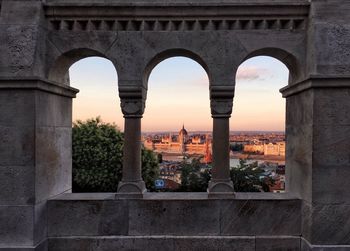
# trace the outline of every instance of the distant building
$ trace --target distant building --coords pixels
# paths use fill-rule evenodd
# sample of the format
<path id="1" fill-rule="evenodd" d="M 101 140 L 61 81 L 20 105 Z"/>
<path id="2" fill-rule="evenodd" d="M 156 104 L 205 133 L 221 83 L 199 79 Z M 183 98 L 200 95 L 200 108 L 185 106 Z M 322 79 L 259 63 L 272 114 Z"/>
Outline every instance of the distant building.
<path id="1" fill-rule="evenodd" d="M 263 155 L 272 156 L 285 156 L 285 142 L 283 141 L 281 142 L 272 143 L 264 144 L 256 144 L 244 145 L 244 147 L 243 151 L 246 153 L 263 154 Z"/>
<path id="2" fill-rule="evenodd" d="M 201 154 L 205 155 L 207 160 L 211 163 L 211 154 L 212 144 L 210 139 L 208 135 L 197 135 L 190 137 L 187 131 L 183 125 L 181 130 L 179 131 L 178 135 L 173 135 L 171 134 L 162 136 L 161 139 L 149 138 L 145 139 L 143 143 L 145 148 L 148 149 L 153 150 L 157 152 L 161 152 L 181 154 Z"/>
<path id="3" fill-rule="evenodd" d="M 274 143 L 264 144 L 264 155 L 281 156 L 285 156 L 285 142 L 278 142 Z"/>
<path id="4" fill-rule="evenodd" d="M 262 144 L 253 144 L 249 145 L 244 145 L 243 152 L 248 153 L 260 154 L 264 154 L 264 145 Z"/>

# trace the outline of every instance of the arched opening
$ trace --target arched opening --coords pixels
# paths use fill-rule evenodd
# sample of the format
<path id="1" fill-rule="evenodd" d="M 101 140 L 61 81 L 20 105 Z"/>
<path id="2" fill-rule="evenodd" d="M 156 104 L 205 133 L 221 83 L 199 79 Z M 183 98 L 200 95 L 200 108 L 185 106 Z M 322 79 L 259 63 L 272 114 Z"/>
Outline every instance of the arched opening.
<path id="1" fill-rule="evenodd" d="M 118 94 L 118 79 L 116 70 L 112 62 L 102 57 L 87 57 L 76 62 L 69 67 L 69 77 L 71 85 L 80 90 L 73 102 L 72 121 L 73 121 L 72 138 L 72 192 L 116 192 L 118 183 L 122 177 L 123 130 L 124 122 L 120 106 L 120 102 Z"/>
<path id="2" fill-rule="evenodd" d="M 257 56 L 244 61 L 240 66 L 236 74 L 236 84 L 233 111 L 230 123 L 231 127 L 230 142 L 230 150 L 231 158 L 230 162 L 231 170 L 231 176 L 235 186 L 235 190 L 239 192 L 256 191 L 284 192 L 285 188 L 285 156 L 286 142 L 285 138 L 286 114 L 286 101 L 279 92 L 280 89 L 288 84 L 289 71 L 285 64 L 275 58 L 266 56 Z"/>
<path id="3" fill-rule="evenodd" d="M 73 121 L 80 120 L 84 120 L 100 116 L 104 122 L 116 124 L 120 129 L 123 129 L 123 115 L 121 111 L 118 93 L 118 77 L 114 66 L 111 61 L 100 57 L 89 57 L 78 61 L 69 68 L 69 74 L 71 85 L 75 88 L 79 89 L 80 91 L 73 103 Z"/>
<path id="4" fill-rule="evenodd" d="M 153 151 L 157 153 L 159 164 L 159 178 L 155 185 L 155 191 L 171 192 L 175 191 L 180 192 L 195 192 L 206 191 L 209 179 L 209 171 L 211 160 L 211 144 L 212 122 L 210 110 L 209 93 L 209 80 L 206 70 L 200 65 L 204 65 L 190 58 L 177 56 L 169 58 L 169 54 L 168 57 L 156 65 L 153 64 L 152 70 L 146 78 L 148 81 L 148 90 L 145 113 L 142 122 L 142 141 L 145 148 Z"/>

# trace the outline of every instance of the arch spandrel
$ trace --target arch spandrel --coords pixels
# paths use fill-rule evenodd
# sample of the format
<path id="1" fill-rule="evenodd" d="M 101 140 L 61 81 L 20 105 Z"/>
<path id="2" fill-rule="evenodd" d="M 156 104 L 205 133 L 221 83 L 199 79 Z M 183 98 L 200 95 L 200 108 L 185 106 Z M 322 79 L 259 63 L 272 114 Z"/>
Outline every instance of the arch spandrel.
<path id="1" fill-rule="evenodd" d="M 69 85 L 69 68 L 76 62 L 82 59 L 95 56 L 102 57 L 108 59 L 103 53 L 96 50 L 85 48 L 77 48 L 79 49 L 74 49 L 61 54 L 57 54 L 48 65 L 49 65 L 47 76 L 50 81 L 52 81 Z"/>
<path id="2" fill-rule="evenodd" d="M 258 34 L 249 34 L 248 32 L 243 40 L 238 36 L 238 38 L 244 46 L 245 52 L 238 57 L 237 58 L 237 63 L 239 63 L 235 65 L 235 74 L 240 64 L 246 60 L 253 57 L 258 56 L 269 56 L 275 58 L 279 60 L 286 65 L 290 72 L 289 84 L 296 83 L 301 80 L 305 77 L 306 65 L 306 46 L 305 44 L 306 34 L 298 34 L 293 37 L 293 33 L 288 35 L 278 34 L 273 34 L 269 37 L 267 33 L 262 36 Z"/>
<path id="3" fill-rule="evenodd" d="M 143 85 L 147 87 L 149 77 L 153 69 L 161 62 L 169 58 L 173 57 L 177 57 L 179 56 L 189 58 L 195 61 L 202 66 L 204 70 L 205 70 L 210 82 L 211 75 L 210 68 L 200 55 L 196 53 L 186 49 L 176 48 L 172 49 L 169 49 L 156 54 L 149 60 L 148 60 L 143 72 Z"/>

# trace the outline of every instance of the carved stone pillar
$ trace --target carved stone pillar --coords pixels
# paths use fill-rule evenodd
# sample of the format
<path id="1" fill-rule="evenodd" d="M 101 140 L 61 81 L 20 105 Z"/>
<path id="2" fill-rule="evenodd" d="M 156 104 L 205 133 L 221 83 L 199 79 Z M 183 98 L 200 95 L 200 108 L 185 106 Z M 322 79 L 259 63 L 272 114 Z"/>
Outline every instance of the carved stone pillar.
<path id="1" fill-rule="evenodd" d="M 125 120 L 123 159 L 123 174 L 122 181 L 119 183 L 118 188 L 117 198 L 142 198 L 144 193 L 146 192 L 146 187 L 141 175 L 141 119 L 144 111 L 145 101 L 142 94 L 136 95 L 135 90 L 131 92 L 120 92 L 122 113 L 123 112 Z"/>
<path id="2" fill-rule="evenodd" d="M 229 147 L 229 118 L 231 117 L 233 101 L 233 96 L 232 92 L 225 93 L 225 91 L 219 92 L 220 96 L 212 90 L 211 93 L 211 111 L 213 119 L 213 162 L 212 177 L 209 183 L 208 192 L 208 197 L 234 197 L 234 192 L 233 183 L 230 177 L 230 170 Z"/>

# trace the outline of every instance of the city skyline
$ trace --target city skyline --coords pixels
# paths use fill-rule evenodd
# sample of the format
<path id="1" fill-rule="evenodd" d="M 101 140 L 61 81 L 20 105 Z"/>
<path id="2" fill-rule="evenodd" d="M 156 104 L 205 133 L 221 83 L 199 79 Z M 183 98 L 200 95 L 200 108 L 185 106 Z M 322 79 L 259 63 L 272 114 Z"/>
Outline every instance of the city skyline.
<path id="1" fill-rule="evenodd" d="M 163 61 L 154 68 L 150 76 L 144 117 L 142 121 L 142 131 L 147 132 L 176 131 L 184 123 L 188 131 L 211 131 L 212 121 L 210 113 L 209 90 L 209 82 L 205 71 L 200 65 L 191 59 L 180 57 L 175 57 Z M 236 88 L 232 116 L 230 120 L 230 131 L 284 131 L 285 107 L 285 102 L 278 90 L 286 85 L 288 81 L 288 69 L 279 61 L 269 57 L 256 57 L 243 63 L 238 70 L 236 78 Z M 70 70 L 71 85 L 81 90 L 73 104 L 73 121 L 79 119 L 83 120 L 101 115 L 103 122 L 114 123 L 122 130 L 124 121 L 121 111 L 117 88 L 117 74 L 114 67 L 110 61 L 100 58 L 92 57 L 80 61 L 73 65 Z"/>

